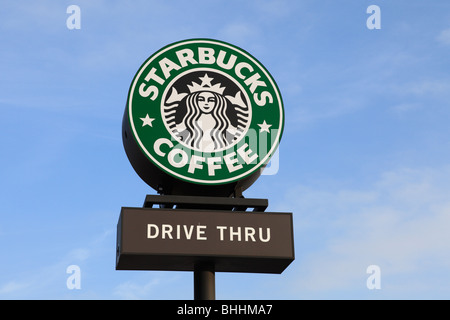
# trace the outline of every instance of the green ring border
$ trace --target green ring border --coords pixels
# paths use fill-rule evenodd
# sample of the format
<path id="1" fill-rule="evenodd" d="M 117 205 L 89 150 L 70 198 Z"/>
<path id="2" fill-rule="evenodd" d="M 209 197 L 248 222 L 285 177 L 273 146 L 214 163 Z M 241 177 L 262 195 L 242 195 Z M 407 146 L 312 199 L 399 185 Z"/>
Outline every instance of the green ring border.
<path id="1" fill-rule="evenodd" d="M 141 150 L 150 161 L 157 167 L 173 177 L 189 183 L 192 183 L 204 185 L 219 185 L 231 183 L 241 180 L 249 176 L 268 163 L 279 146 L 284 130 L 285 117 L 284 110 L 284 105 L 279 87 L 270 73 L 261 62 L 248 52 L 241 48 L 226 42 L 209 38 L 192 38 L 171 43 L 163 47 L 154 53 L 148 58 L 144 62 L 139 68 L 132 80 L 129 90 L 127 98 L 126 113 L 128 114 L 128 118 L 133 137 Z M 140 78 L 144 69 L 157 57 L 163 53 L 178 46 L 196 42 L 211 43 L 229 47 L 239 52 L 253 62 L 265 72 L 272 85 L 276 92 L 278 100 L 280 103 L 279 107 L 281 119 L 281 129 L 277 139 L 274 142 L 270 150 L 266 155 L 259 163 L 249 170 L 237 176 L 228 179 L 212 180 L 191 179 L 184 176 L 167 168 L 158 162 L 143 145 L 136 132 L 132 118 L 132 106 L 130 109 L 130 102 L 132 99 L 132 95 L 135 90 L 136 80 Z"/>

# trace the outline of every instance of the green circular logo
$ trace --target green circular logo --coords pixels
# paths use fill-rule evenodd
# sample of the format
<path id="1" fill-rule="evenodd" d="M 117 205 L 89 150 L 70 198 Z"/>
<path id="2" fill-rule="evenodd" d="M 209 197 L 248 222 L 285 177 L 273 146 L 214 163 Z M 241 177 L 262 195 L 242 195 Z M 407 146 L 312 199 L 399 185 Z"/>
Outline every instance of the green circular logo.
<path id="1" fill-rule="evenodd" d="M 207 39 L 193 39 L 179 42 L 166 46 L 151 56 L 140 68 L 134 78 L 128 94 L 127 111 L 132 134 L 143 153 L 152 163 L 169 175 L 191 183 L 212 185 L 229 183 L 241 180 L 265 166 L 276 149 L 282 136 L 284 121 L 284 112 L 281 96 L 276 84 L 269 72 L 253 57 L 244 50 L 220 41 Z"/>

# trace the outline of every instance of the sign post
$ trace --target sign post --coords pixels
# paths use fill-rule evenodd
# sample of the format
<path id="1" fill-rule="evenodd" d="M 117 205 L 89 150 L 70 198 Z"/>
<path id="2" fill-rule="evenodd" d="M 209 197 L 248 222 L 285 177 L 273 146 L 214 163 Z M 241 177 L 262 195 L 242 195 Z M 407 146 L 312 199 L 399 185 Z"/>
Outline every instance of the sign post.
<path id="1" fill-rule="evenodd" d="M 194 300 L 215 300 L 215 274 L 214 265 L 211 263 L 202 263 L 204 264 L 199 264 L 195 266 L 194 271 Z"/>
<path id="2" fill-rule="evenodd" d="M 215 272 L 246 272 L 281 273 L 294 259 L 292 214 L 264 212 L 268 204 L 267 199 L 245 199 L 242 193 L 254 183 L 278 147 L 284 127 L 284 110 L 280 92 L 273 78 L 260 62 L 244 50 L 227 43 L 210 39 L 192 39 L 171 44 L 159 50 L 145 61 L 136 74 L 130 87 L 122 125 L 123 144 L 129 160 L 138 175 L 161 195 L 147 195 L 143 208 L 122 207 L 118 224 L 116 270 L 174 270 L 194 272 L 194 299 L 215 299 Z"/>

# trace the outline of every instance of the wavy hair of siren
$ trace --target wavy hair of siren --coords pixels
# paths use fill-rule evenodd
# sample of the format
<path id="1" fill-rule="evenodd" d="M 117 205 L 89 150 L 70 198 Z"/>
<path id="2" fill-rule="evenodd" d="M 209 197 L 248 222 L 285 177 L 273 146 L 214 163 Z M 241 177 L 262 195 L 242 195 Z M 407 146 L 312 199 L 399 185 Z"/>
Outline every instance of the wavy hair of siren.
<path id="1" fill-rule="evenodd" d="M 199 106 L 197 100 L 201 92 L 195 92 L 186 96 L 186 102 L 187 112 L 183 120 L 183 121 L 189 134 L 184 142 L 191 145 L 193 148 L 201 149 L 201 144 L 203 136 L 203 131 L 199 123 L 199 120 L 202 114 Z M 215 149 L 223 148 L 228 144 L 227 139 L 227 129 L 232 125 L 226 114 L 227 110 L 227 101 L 223 96 L 211 91 L 216 100 L 216 106 L 212 109 L 211 114 L 216 123 L 215 127 L 211 131 L 211 136 Z"/>
<path id="2" fill-rule="evenodd" d="M 216 151 L 221 150 L 238 141 L 246 131 L 250 120 L 250 110 L 246 102 L 242 100 L 241 91 L 237 91 L 234 96 L 228 95 L 223 95 L 224 87 L 221 87 L 220 83 L 207 87 L 192 81 L 192 85 L 188 85 L 190 93 L 181 92 L 180 94 L 173 86 L 169 97 L 165 101 L 163 107 L 165 122 L 170 132 L 188 146 L 203 151 L 205 134 L 209 136 L 212 144 L 211 147 Z M 214 127 L 209 132 L 205 132 L 201 122 L 203 112 L 198 103 L 199 95 L 205 92 L 207 92 L 213 95 L 215 100 L 215 105 L 209 113 L 214 121 Z M 180 122 L 176 122 L 176 113 L 181 102 L 185 107 L 185 112 Z M 185 128 L 179 131 L 178 124 L 182 124 Z M 231 113 L 235 115 L 234 121 L 230 119 Z"/>

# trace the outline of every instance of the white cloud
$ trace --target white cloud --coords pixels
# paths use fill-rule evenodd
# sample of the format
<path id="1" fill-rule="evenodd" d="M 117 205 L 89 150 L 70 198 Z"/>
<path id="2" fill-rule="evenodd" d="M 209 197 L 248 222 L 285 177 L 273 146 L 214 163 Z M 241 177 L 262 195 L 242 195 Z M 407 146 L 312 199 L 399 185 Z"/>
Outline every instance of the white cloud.
<path id="1" fill-rule="evenodd" d="M 297 124 L 306 124 L 332 118 L 337 118 L 351 114 L 365 107 L 365 102 L 358 97 L 348 98 L 350 97 L 330 96 L 326 96 L 324 97 L 319 97 L 310 103 L 304 103 L 297 107 L 294 111 L 295 116 L 286 120 L 287 121 L 291 122 L 290 127 L 293 130 L 297 130 L 302 127 Z"/>
<path id="2" fill-rule="evenodd" d="M 391 85 L 391 89 L 396 93 L 403 95 L 410 95 L 421 96 L 428 95 L 426 96 L 433 95 L 440 95 L 444 94 L 446 97 L 450 91 L 450 82 L 446 79 L 441 80 L 437 79 L 431 80 L 424 80 L 420 81 L 408 82 L 400 84 L 395 84 Z"/>
<path id="3" fill-rule="evenodd" d="M 19 291 L 24 290 L 32 285 L 32 283 L 20 282 L 15 281 L 11 281 L 5 284 L 0 287 L 0 295 L 7 295 L 18 292 Z"/>
<path id="4" fill-rule="evenodd" d="M 122 299 L 133 300 L 144 299 L 154 292 L 158 286 L 159 286 L 160 282 L 159 278 L 153 278 L 153 277 L 144 283 L 136 283 L 132 281 L 127 281 L 118 285 L 113 291 L 114 295 Z"/>
<path id="5" fill-rule="evenodd" d="M 418 103 L 402 103 L 395 105 L 394 105 L 391 110 L 398 114 L 406 113 L 407 112 L 417 110 L 423 107 L 422 106 L 422 105 Z"/>
<path id="6" fill-rule="evenodd" d="M 224 26 L 219 32 L 219 37 L 227 40 L 233 43 L 244 43 L 247 41 L 251 40 L 257 36 L 259 32 L 257 30 L 254 25 L 252 25 L 246 22 L 234 22 Z"/>
<path id="7" fill-rule="evenodd" d="M 450 29 L 445 29 L 444 31 L 443 29 L 437 37 L 436 40 L 441 44 L 446 45 L 450 45 Z"/>
<path id="8" fill-rule="evenodd" d="M 258 4 L 257 5 L 261 12 L 263 12 L 265 18 L 273 17 L 276 18 L 284 18 L 288 16 L 292 11 L 292 3 L 286 3 L 286 1 L 274 0 L 272 1 L 266 1 L 258 2 Z"/>
<path id="9" fill-rule="evenodd" d="M 46 263 L 42 265 L 38 262 L 34 265 L 24 266 L 25 270 L 16 273 L 10 272 L 7 276 L 8 280 L 0 284 L 0 299 L 63 299 L 86 298 L 92 298 L 95 281 L 92 276 L 93 274 L 92 259 L 96 259 L 103 254 L 105 245 L 113 238 L 113 230 L 107 230 L 100 233 L 86 243 L 86 246 L 71 249 L 58 256 L 50 255 L 45 259 Z M 66 284 L 67 278 L 71 275 L 67 273 L 67 267 L 71 265 L 76 265 L 80 267 L 81 271 L 81 276 L 82 290 L 71 290 L 67 289 Z"/>
<path id="10" fill-rule="evenodd" d="M 66 7 L 60 3 L 58 4 L 47 0 L 42 1 L 23 1 L 19 2 L 13 1 L 2 5 L 3 9 L 1 13 L 5 13 L 0 20 L 0 29 L 2 28 L 12 30 L 30 30 L 34 29 L 40 31 L 48 31 L 52 32 L 57 30 L 59 25 L 65 27 L 66 11 Z"/>
<path id="11" fill-rule="evenodd" d="M 294 213 L 297 248 L 295 268 L 295 286 L 292 290 L 308 295 L 316 295 L 322 297 L 348 297 L 359 298 L 368 293 L 366 267 L 372 264 L 380 265 L 382 273 L 382 297 L 395 298 L 403 298 L 412 296 L 416 298 L 428 298 L 438 291 L 447 290 L 446 294 L 450 293 L 450 281 L 446 271 L 450 268 L 450 208 L 450 167 L 435 169 L 401 169 L 385 173 L 367 190 L 323 190 L 301 186 L 292 193 L 287 204 Z M 338 293 L 343 296 L 332 296 Z"/>

